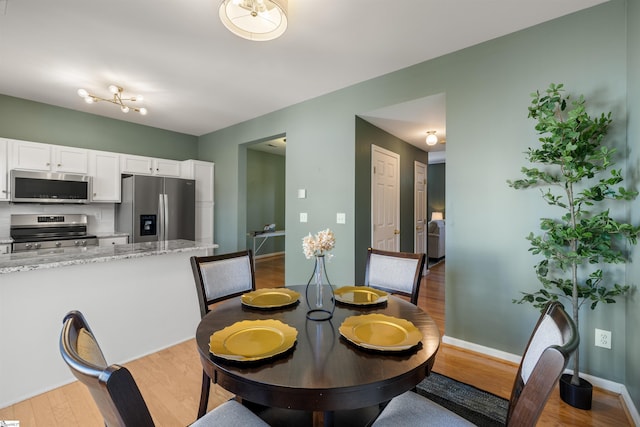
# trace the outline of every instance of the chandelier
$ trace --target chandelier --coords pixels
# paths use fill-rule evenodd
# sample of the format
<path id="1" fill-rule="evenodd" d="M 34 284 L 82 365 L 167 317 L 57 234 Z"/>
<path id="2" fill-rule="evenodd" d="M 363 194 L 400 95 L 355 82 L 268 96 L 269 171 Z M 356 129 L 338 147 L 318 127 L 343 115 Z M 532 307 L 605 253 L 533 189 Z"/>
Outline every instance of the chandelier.
<path id="1" fill-rule="evenodd" d="M 148 111 L 143 107 L 139 108 L 134 106 L 130 106 L 125 103 L 143 101 L 143 96 L 132 96 L 127 98 L 123 98 L 123 88 L 115 85 L 110 85 L 108 88 L 112 95 L 112 98 L 103 98 L 89 93 L 84 89 L 78 89 L 77 94 L 85 100 L 85 102 L 90 104 L 95 102 L 106 101 L 118 106 L 119 106 L 123 113 L 127 113 L 132 110 L 141 114 L 142 115 L 146 115 Z"/>
<path id="2" fill-rule="evenodd" d="M 258 41 L 265 41 L 272 40 L 282 35 L 287 30 L 287 0 L 223 0 L 219 9 L 219 15 L 222 22 L 228 30 L 238 36 L 249 40 Z"/>

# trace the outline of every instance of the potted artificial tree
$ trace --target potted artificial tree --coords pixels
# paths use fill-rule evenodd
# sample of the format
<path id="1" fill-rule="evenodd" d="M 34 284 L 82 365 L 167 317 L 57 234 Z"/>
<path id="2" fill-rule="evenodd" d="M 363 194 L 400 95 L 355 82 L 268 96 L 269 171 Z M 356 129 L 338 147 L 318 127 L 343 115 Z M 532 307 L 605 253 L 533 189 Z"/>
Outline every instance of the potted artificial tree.
<path id="1" fill-rule="evenodd" d="M 563 95 L 563 84 L 551 84 L 544 93 L 534 92 L 528 116 L 538 121 L 535 128 L 540 136 L 541 147 L 528 149 L 526 156 L 530 163 L 539 164 L 541 168 L 521 168 L 525 178 L 507 182 L 514 189 L 540 187 L 543 200 L 549 205 L 559 209 L 561 213 L 557 218 L 540 218 L 540 234 L 530 233 L 527 239 L 531 244 L 530 251 L 535 255 L 541 255 L 543 259 L 534 266 L 536 274 L 543 287 L 532 293 L 523 292 L 524 296 L 514 303 L 531 303 L 540 309 L 550 300 L 568 299 L 571 303 L 573 321 L 578 325 L 580 308 L 587 302 L 593 310 L 599 303 L 615 303 L 615 297 L 626 294 L 629 289 L 628 285 L 612 284 L 604 277 L 607 264 L 626 262 L 625 242 L 636 244 L 640 228 L 611 218 L 606 200 L 633 200 L 639 193 L 616 186 L 623 180 L 620 170 L 612 169 L 614 151 L 601 144 L 611 122 L 611 113 L 592 118 L 586 113 L 584 96 L 574 101 Z M 583 409 L 591 409 L 592 386 L 579 376 L 579 350 L 574 354 L 572 375 L 566 374 L 560 378 L 560 397 L 570 405 Z"/>

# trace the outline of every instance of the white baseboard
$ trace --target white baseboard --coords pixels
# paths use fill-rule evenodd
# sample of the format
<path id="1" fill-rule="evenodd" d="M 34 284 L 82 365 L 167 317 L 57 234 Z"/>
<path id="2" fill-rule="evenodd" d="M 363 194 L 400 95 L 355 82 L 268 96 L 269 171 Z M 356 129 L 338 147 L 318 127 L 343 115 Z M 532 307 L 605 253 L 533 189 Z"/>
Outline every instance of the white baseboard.
<path id="1" fill-rule="evenodd" d="M 269 258 L 279 256 L 284 256 L 285 254 L 285 252 L 283 251 L 281 252 L 277 252 L 259 255 L 254 256 L 254 259 L 257 260 L 265 258 Z"/>
<path id="2" fill-rule="evenodd" d="M 601 389 L 620 394 L 624 402 L 631 417 L 636 425 L 640 425 L 640 415 L 631 398 L 625 385 L 601 378 L 586 374 L 581 374 L 582 377 L 593 385 Z M 518 364 L 522 361 L 520 356 L 477 344 L 444 335 L 442 339 L 443 343 L 482 354 L 499 359 Z M 572 370 L 567 369 L 566 373 L 572 373 Z"/>

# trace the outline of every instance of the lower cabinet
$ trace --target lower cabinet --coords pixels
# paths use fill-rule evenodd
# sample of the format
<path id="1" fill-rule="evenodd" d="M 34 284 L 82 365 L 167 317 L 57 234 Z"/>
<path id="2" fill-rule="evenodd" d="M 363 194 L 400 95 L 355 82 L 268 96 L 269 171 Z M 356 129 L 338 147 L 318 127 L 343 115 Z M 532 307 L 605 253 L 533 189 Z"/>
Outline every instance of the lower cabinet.
<path id="1" fill-rule="evenodd" d="M 9 244 L 0 244 L 0 254 L 9 254 L 11 251 L 11 245 Z"/>

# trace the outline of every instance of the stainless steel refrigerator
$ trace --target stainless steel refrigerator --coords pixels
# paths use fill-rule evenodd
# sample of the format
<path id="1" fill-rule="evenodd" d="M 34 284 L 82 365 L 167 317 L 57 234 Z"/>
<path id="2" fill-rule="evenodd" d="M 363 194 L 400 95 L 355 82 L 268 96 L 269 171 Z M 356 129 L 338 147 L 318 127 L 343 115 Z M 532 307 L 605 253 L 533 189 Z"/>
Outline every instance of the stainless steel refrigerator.
<path id="1" fill-rule="evenodd" d="M 115 213 L 116 217 L 115 225 L 118 232 L 124 232 L 129 234 L 129 243 L 135 243 L 181 239 L 190 240 L 195 240 L 195 180 L 138 175 L 131 175 L 122 177 L 122 184 L 121 203 L 116 205 Z"/>

